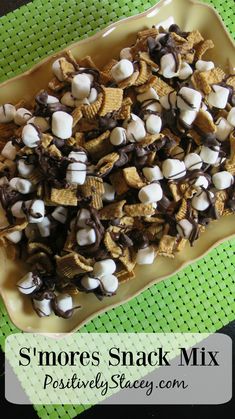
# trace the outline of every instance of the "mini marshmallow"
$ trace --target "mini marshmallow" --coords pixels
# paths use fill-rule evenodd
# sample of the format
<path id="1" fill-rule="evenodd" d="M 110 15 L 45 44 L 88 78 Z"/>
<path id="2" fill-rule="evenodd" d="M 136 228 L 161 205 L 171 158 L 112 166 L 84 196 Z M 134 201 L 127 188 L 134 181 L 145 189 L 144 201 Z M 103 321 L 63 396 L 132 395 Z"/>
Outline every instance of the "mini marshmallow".
<path id="1" fill-rule="evenodd" d="M 6 158 L 10 160 L 14 160 L 16 156 L 17 152 L 17 151 L 15 147 L 12 143 L 12 141 L 8 141 L 3 148 L 1 152 L 1 155 Z"/>
<path id="2" fill-rule="evenodd" d="M 136 263 L 139 265 L 152 264 L 154 260 L 155 256 L 155 252 L 153 247 L 152 246 L 148 246 L 146 247 L 138 250 L 136 258 Z"/>
<path id="3" fill-rule="evenodd" d="M 39 288 L 40 288 L 42 282 L 40 278 L 41 277 L 39 277 L 31 272 L 29 272 L 21 278 L 17 283 L 17 286 L 19 290 L 22 294 L 30 294 L 37 290 Z"/>
<path id="4" fill-rule="evenodd" d="M 207 71 L 211 70 L 215 67 L 213 62 L 211 61 L 198 60 L 195 64 L 196 70 L 203 71 Z"/>
<path id="5" fill-rule="evenodd" d="M 151 102 L 150 100 L 150 104 L 146 106 L 145 107 L 146 110 L 150 110 L 155 112 L 160 113 L 162 112 L 162 107 L 160 103 L 155 101 L 156 102 L 151 103 Z"/>
<path id="6" fill-rule="evenodd" d="M 197 111 L 192 111 L 186 110 L 184 111 L 180 111 L 180 115 L 179 117 L 180 121 L 182 121 L 185 125 L 190 126 L 194 121 L 197 115 Z"/>
<path id="7" fill-rule="evenodd" d="M 91 213 L 90 215 L 90 211 L 85 208 L 83 208 L 79 210 L 77 216 L 77 221 L 76 225 L 79 227 L 84 228 L 82 227 L 87 227 L 86 221 L 89 219 L 90 219 Z"/>
<path id="8" fill-rule="evenodd" d="M 219 190 L 223 190 L 228 188 L 234 183 L 234 179 L 231 173 L 230 173 L 226 171 L 222 171 L 222 172 L 215 173 L 212 177 L 212 180 L 215 187 Z"/>
<path id="9" fill-rule="evenodd" d="M 66 222 L 68 213 L 68 209 L 62 206 L 57 206 L 51 214 L 52 217 L 57 221 L 63 224 Z"/>
<path id="10" fill-rule="evenodd" d="M 142 102 L 152 99 L 158 100 L 159 98 L 158 94 L 157 94 L 156 90 L 151 87 L 152 88 L 150 88 L 144 93 L 137 95 L 137 100 L 140 102 Z"/>
<path id="11" fill-rule="evenodd" d="M 17 109 L 15 114 L 14 119 L 15 124 L 19 125 L 19 126 L 23 125 L 32 117 L 32 113 L 28 110 L 24 108 L 21 108 Z"/>
<path id="12" fill-rule="evenodd" d="M 49 237 L 50 235 L 51 222 L 49 218 L 48 217 L 44 217 L 42 221 L 39 223 L 38 224 L 38 229 L 42 237 Z"/>
<path id="13" fill-rule="evenodd" d="M 201 93 L 191 88 L 183 86 L 179 91 L 177 97 L 177 105 L 180 110 L 183 111 L 189 110 L 190 111 L 198 111 L 200 108 L 202 97 Z"/>
<path id="14" fill-rule="evenodd" d="M 118 286 L 118 280 L 116 276 L 112 275 L 109 274 L 109 275 L 102 276 L 101 281 L 102 287 L 106 293 L 113 293 L 117 290 Z"/>
<path id="15" fill-rule="evenodd" d="M 61 67 L 60 62 L 61 58 L 60 58 L 56 60 L 55 60 L 52 65 L 52 71 L 55 76 L 61 81 L 63 81 L 63 74 L 61 70 Z"/>
<path id="16" fill-rule="evenodd" d="M 93 277 L 101 278 L 104 276 L 113 274 L 116 270 L 116 266 L 115 262 L 111 259 L 105 259 L 95 263 L 94 266 L 92 274 L 95 276 Z"/>
<path id="17" fill-rule="evenodd" d="M 121 144 L 126 142 L 126 130 L 124 128 L 120 127 L 115 127 L 111 132 L 110 137 L 110 141 L 113 145 L 117 146 Z"/>
<path id="18" fill-rule="evenodd" d="M 77 162 L 86 163 L 88 159 L 87 158 L 87 153 L 86 155 L 85 151 L 73 151 L 69 153 L 68 157 L 73 159 Z"/>
<path id="19" fill-rule="evenodd" d="M 185 80 L 191 76 L 193 72 L 192 68 L 191 67 L 188 63 L 184 62 L 183 61 L 180 67 L 179 73 L 178 75 L 179 79 L 184 80 Z"/>
<path id="20" fill-rule="evenodd" d="M 78 230 L 76 237 L 77 242 L 79 246 L 85 246 L 93 244 L 96 242 L 96 233 L 94 229 L 89 227 L 85 228 Z"/>
<path id="21" fill-rule="evenodd" d="M 35 167 L 31 164 L 27 164 L 25 160 L 23 159 L 19 159 L 17 162 L 17 166 L 19 175 L 23 177 L 28 177 L 33 172 L 34 168 Z"/>
<path id="22" fill-rule="evenodd" d="M 34 299 L 32 300 L 33 304 L 33 306 L 35 310 L 40 317 L 44 317 L 48 316 L 52 313 L 51 300 L 52 299 L 43 298 L 45 299 L 40 300 Z"/>
<path id="23" fill-rule="evenodd" d="M 160 116 L 152 114 L 153 115 L 149 115 L 146 120 L 146 129 L 148 133 L 152 134 L 156 134 L 160 133 L 162 126 L 162 121 L 160 117 Z"/>
<path id="24" fill-rule="evenodd" d="M 115 190 L 113 186 L 106 182 L 103 182 L 104 190 L 105 191 L 103 195 L 102 196 L 102 200 L 106 202 L 110 202 L 114 201 L 115 197 Z"/>
<path id="25" fill-rule="evenodd" d="M 229 93 L 229 89 L 223 87 L 218 85 L 212 85 L 212 90 L 209 94 L 207 98 L 207 102 L 212 106 L 220 109 L 224 109 L 226 106 L 228 99 Z"/>
<path id="26" fill-rule="evenodd" d="M 214 196 L 214 194 L 210 191 L 206 192 L 204 191 L 200 191 L 195 195 L 194 195 L 191 202 L 193 208 L 199 211 L 203 211 L 207 209 L 210 205 L 210 201 L 208 198 L 208 192 L 211 198 L 215 197 Z"/>
<path id="27" fill-rule="evenodd" d="M 11 210 L 12 215 L 17 218 L 25 218 L 25 214 L 22 209 L 23 201 L 17 201 L 16 203 L 12 205 Z"/>
<path id="28" fill-rule="evenodd" d="M 95 102 L 97 100 L 98 94 L 97 90 L 95 88 L 91 88 L 90 93 L 88 97 L 88 102 L 91 104 Z"/>
<path id="29" fill-rule="evenodd" d="M 85 183 L 86 175 L 86 165 L 83 163 L 75 162 L 77 163 L 70 163 L 67 168 L 66 177 L 67 182 L 70 184 L 78 185 L 82 185 Z"/>
<path id="30" fill-rule="evenodd" d="M 90 277 L 88 275 L 84 275 L 81 280 L 81 284 L 86 290 L 90 291 L 94 289 L 95 289 L 100 286 L 100 281 L 98 279 Z"/>
<path id="31" fill-rule="evenodd" d="M 171 158 L 181 160 L 183 160 L 185 156 L 185 152 L 183 148 L 179 146 L 175 146 L 173 150 L 171 150 L 170 154 Z"/>
<path id="32" fill-rule="evenodd" d="M 0 106 L 0 123 L 7 123 L 13 121 L 16 111 L 15 107 L 13 105 L 9 104 L 5 104 Z"/>
<path id="33" fill-rule="evenodd" d="M 216 151 L 209 148 L 210 147 L 202 146 L 200 154 L 200 156 L 203 162 L 209 164 L 213 164 L 216 162 L 219 155 L 219 146 L 215 147 L 218 149 Z"/>
<path id="34" fill-rule="evenodd" d="M 160 201 L 162 199 L 163 193 L 161 186 L 157 183 L 152 183 L 141 188 L 138 194 L 138 196 L 139 200 L 143 203 L 151 203 Z"/>
<path id="35" fill-rule="evenodd" d="M 33 191 L 34 187 L 32 183 L 28 180 L 17 177 L 13 178 L 12 178 L 9 183 L 12 188 L 23 194 L 27 194 Z"/>
<path id="36" fill-rule="evenodd" d="M 163 96 L 159 99 L 160 103 L 161 104 L 163 108 L 168 110 L 172 108 L 175 109 L 176 107 L 176 103 L 177 99 L 176 92 L 174 91 L 168 94 Z"/>
<path id="37" fill-rule="evenodd" d="M 195 183 L 194 181 L 194 186 L 199 187 L 204 187 L 202 188 L 207 189 L 209 185 L 208 179 L 205 176 L 201 175 L 196 179 Z"/>
<path id="38" fill-rule="evenodd" d="M 22 231 L 16 231 L 6 234 L 6 238 L 13 243 L 19 243 L 22 238 L 22 233 L 23 235 Z"/>
<path id="39" fill-rule="evenodd" d="M 169 16 L 168 18 L 153 26 L 158 29 L 158 28 L 162 27 L 163 29 L 168 30 L 171 25 L 175 23 L 174 21 L 174 17 L 173 16 Z"/>
<path id="40" fill-rule="evenodd" d="M 47 96 L 47 102 L 45 103 L 50 104 L 59 103 L 59 99 L 57 97 L 50 95 Z"/>
<path id="41" fill-rule="evenodd" d="M 186 219 L 181 219 L 176 226 L 177 230 L 181 237 L 188 239 L 189 239 L 190 236 L 193 230 L 193 224 L 189 221 Z"/>
<path id="42" fill-rule="evenodd" d="M 65 313 L 70 310 L 72 310 L 73 306 L 73 301 L 72 297 L 68 294 L 59 294 L 58 296 L 57 294 L 56 300 L 57 304 L 57 308 L 61 311 Z"/>
<path id="43" fill-rule="evenodd" d="M 128 123 L 126 131 L 127 139 L 131 142 L 137 142 L 142 140 L 146 136 L 146 132 L 143 121 L 139 118 L 137 119 L 139 120 L 133 120 L 133 119 Z"/>
<path id="44" fill-rule="evenodd" d="M 123 48 L 120 52 L 120 59 L 126 59 L 131 61 L 132 59 L 131 48 L 129 47 L 125 47 L 127 48 Z"/>
<path id="45" fill-rule="evenodd" d="M 160 60 L 160 70 L 162 74 L 165 78 L 172 78 L 178 75 L 178 72 L 176 72 L 176 62 L 173 54 L 172 53 L 168 53 L 168 54 L 163 55 Z"/>
<path id="46" fill-rule="evenodd" d="M 234 107 L 232 108 L 231 108 L 227 116 L 227 120 L 229 123 L 230 124 L 234 127 L 235 127 L 235 107 Z"/>
<path id="47" fill-rule="evenodd" d="M 198 154 L 194 153 L 190 153 L 185 157 L 184 161 L 186 168 L 191 171 L 191 170 L 195 170 L 195 169 L 199 170 L 202 166 L 202 160 L 201 158 Z"/>
<path id="48" fill-rule="evenodd" d="M 79 99 L 83 99 L 88 97 L 90 93 L 91 87 L 91 80 L 88 74 L 82 73 L 77 75 L 73 78 L 71 88 L 72 94 L 75 98 Z"/>
<path id="49" fill-rule="evenodd" d="M 177 159 L 166 159 L 163 163 L 162 168 L 162 172 L 164 177 L 168 179 L 177 179 L 182 177 L 185 176 L 186 172 L 185 162 L 184 164 L 184 162 Z"/>
<path id="50" fill-rule="evenodd" d="M 113 66 L 111 70 L 111 74 L 113 78 L 116 82 L 120 82 L 126 79 L 131 76 L 134 72 L 134 68 L 132 62 L 127 59 L 121 59 L 118 63 Z"/>
<path id="51" fill-rule="evenodd" d="M 27 124 L 29 125 L 25 125 L 22 131 L 22 140 L 25 145 L 30 148 L 34 148 L 38 146 L 40 142 L 40 136 L 37 130 L 32 124 Z"/>
<path id="52" fill-rule="evenodd" d="M 53 113 L 52 118 L 52 133 L 56 136 L 61 139 L 67 139 L 71 137 L 72 135 L 73 117 L 69 114 L 65 112 L 62 111 L 58 111 Z"/>
<path id="53" fill-rule="evenodd" d="M 232 132 L 233 128 L 233 127 L 225 118 L 221 117 L 219 117 L 215 124 L 217 129 L 216 130 L 216 138 L 221 141 L 225 141 L 228 137 L 231 132 Z"/>
<path id="54" fill-rule="evenodd" d="M 39 128 L 41 132 L 47 132 L 45 131 L 49 130 L 50 126 L 46 118 L 36 116 L 31 118 L 27 121 L 27 124 L 31 124 L 35 125 Z"/>
<path id="55" fill-rule="evenodd" d="M 144 167 L 143 169 L 143 173 L 146 178 L 149 182 L 157 181 L 163 179 L 163 175 L 161 169 L 157 166 L 153 166 L 155 167 Z"/>
<path id="56" fill-rule="evenodd" d="M 41 223 L 44 217 L 45 213 L 45 205 L 43 200 L 39 199 L 34 199 L 36 200 L 26 201 L 26 204 L 25 202 L 27 209 L 28 207 L 29 213 L 26 215 L 28 216 L 28 220 L 30 223 L 34 223 L 36 224 Z"/>

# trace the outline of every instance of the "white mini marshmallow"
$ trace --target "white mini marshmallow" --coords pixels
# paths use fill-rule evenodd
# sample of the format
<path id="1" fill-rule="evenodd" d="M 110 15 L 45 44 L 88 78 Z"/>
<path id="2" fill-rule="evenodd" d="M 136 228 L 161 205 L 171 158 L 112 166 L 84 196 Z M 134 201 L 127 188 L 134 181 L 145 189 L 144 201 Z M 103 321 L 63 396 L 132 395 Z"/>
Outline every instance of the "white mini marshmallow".
<path id="1" fill-rule="evenodd" d="M 200 156 L 203 162 L 209 164 L 213 164 L 216 162 L 219 155 L 219 146 L 218 146 L 216 151 L 209 148 L 210 147 L 202 146 L 200 154 Z"/>
<path id="2" fill-rule="evenodd" d="M 101 281 L 102 287 L 106 293 L 113 293 L 117 290 L 118 286 L 118 280 L 116 276 L 110 274 L 108 275 L 102 276 Z"/>
<path id="3" fill-rule="evenodd" d="M 52 217 L 57 221 L 63 224 L 66 222 L 68 213 L 68 209 L 65 207 L 61 206 L 57 206 L 51 214 Z"/>
<path id="4" fill-rule="evenodd" d="M 6 234 L 6 238 L 13 243 L 19 243 L 22 238 L 23 233 L 21 232 L 23 231 L 16 231 Z"/>
<path id="5" fill-rule="evenodd" d="M 17 108 L 14 118 L 15 125 L 16 124 L 20 126 L 23 125 L 31 118 L 32 118 L 32 113 L 28 110 L 24 108 L 20 108 L 18 110 Z"/>
<path id="6" fill-rule="evenodd" d="M 36 311 L 40 317 L 44 317 L 49 316 L 52 312 L 51 300 L 45 298 L 41 300 L 33 299 L 33 304 Z"/>
<path id="7" fill-rule="evenodd" d="M 185 164 L 183 161 L 176 159 L 166 159 L 163 163 L 162 168 L 162 172 L 164 177 L 168 179 L 177 179 L 182 177 L 185 176 L 186 172 L 186 169 Z"/>
<path id="8" fill-rule="evenodd" d="M 129 47 L 125 47 L 127 48 L 123 48 L 120 52 L 120 59 L 126 59 L 131 61 L 132 59 L 131 48 Z"/>
<path id="9" fill-rule="evenodd" d="M 194 153 L 190 153 L 185 157 L 184 162 L 187 169 L 188 170 L 195 170 L 195 169 L 199 170 L 202 166 L 202 160 L 200 156 L 198 154 Z"/>
<path id="10" fill-rule="evenodd" d="M 90 93 L 91 87 L 91 80 L 88 74 L 82 73 L 77 75 L 73 78 L 71 87 L 72 93 L 73 96 L 78 99 L 83 99 L 88 97 Z"/>
<path id="11" fill-rule="evenodd" d="M 163 55 L 160 60 L 160 70 L 162 74 L 165 78 L 172 78 L 178 75 L 178 72 L 176 72 L 176 62 L 173 54 L 172 53 L 168 53 L 168 54 Z"/>
<path id="12" fill-rule="evenodd" d="M 203 211 L 207 209 L 210 205 L 210 202 L 207 195 L 209 192 L 210 197 L 213 198 L 214 196 L 214 194 L 210 191 L 207 192 L 203 191 L 199 191 L 192 199 L 191 203 L 193 208 L 199 211 Z"/>
<path id="13" fill-rule="evenodd" d="M 162 27 L 163 29 L 168 30 L 171 25 L 175 23 L 174 21 L 174 17 L 173 16 L 169 16 L 168 18 L 153 26 L 158 29 L 158 28 Z"/>
<path id="14" fill-rule="evenodd" d="M 124 128 L 120 127 L 115 127 L 111 132 L 110 136 L 110 140 L 111 144 L 115 145 L 116 146 L 121 145 L 119 144 L 125 143 L 126 139 L 126 130 Z"/>
<path id="15" fill-rule="evenodd" d="M 224 109 L 226 106 L 228 99 L 229 94 L 229 90 L 228 89 L 218 85 L 212 85 L 212 90 L 209 94 L 207 98 L 208 103 L 212 106 L 220 109 Z"/>
<path id="16" fill-rule="evenodd" d="M 3 148 L 1 152 L 1 155 L 6 158 L 10 160 L 14 160 L 16 156 L 17 152 L 17 151 L 15 147 L 12 143 L 12 141 L 8 141 Z"/>
<path id="17" fill-rule="evenodd" d="M 37 199 L 30 201 L 26 201 L 26 207 L 31 210 L 30 211 L 28 215 L 28 220 L 30 223 L 34 223 L 37 224 L 42 222 L 44 218 L 45 214 L 45 205 L 43 200 L 39 199 Z"/>
<path id="18" fill-rule="evenodd" d="M 49 130 L 50 126 L 46 118 L 36 116 L 31 118 L 27 121 L 27 124 L 31 124 L 35 125 L 39 128 L 41 132 L 47 132 L 45 131 Z"/>
<path id="19" fill-rule="evenodd" d="M 9 183 L 12 188 L 23 194 L 27 194 L 33 191 L 34 187 L 32 183 L 28 180 L 17 177 L 13 178 L 12 178 Z"/>
<path id="20" fill-rule="evenodd" d="M 115 262 L 111 259 L 105 259 L 95 263 L 94 266 L 92 274 L 95 276 L 93 277 L 101 278 L 106 275 L 113 274 L 116 270 L 116 266 Z"/>
<path id="21" fill-rule="evenodd" d="M 144 167 L 143 169 L 143 173 L 146 178 L 149 182 L 157 181 L 163 179 L 163 175 L 161 170 L 158 165 L 153 167 Z"/>
<path id="22" fill-rule="evenodd" d="M 213 62 L 211 61 L 198 60 L 195 64 L 196 70 L 203 71 L 208 71 L 214 68 L 215 67 Z"/>
<path id="23" fill-rule="evenodd" d="M 181 237 L 188 239 L 189 239 L 191 232 L 192 234 L 193 228 L 193 224 L 189 221 L 186 219 L 181 219 L 176 226 L 177 230 Z"/>
<path id="24" fill-rule="evenodd" d="M 204 187 L 202 188 L 207 189 L 209 185 L 208 179 L 205 176 L 201 175 L 196 179 L 195 183 L 194 181 L 194 186 L 199 187 Z"/>
<path id="25" fill-rule="evenodd" d="M 177 98 L 177 104 L 178 108 L 182 111 L 188 110 L 193 111 L 198 111 L 200 108 L 202 97 L 201 93 L 191 88 L 183 86 L 180 90 L 179 90 Z"/>
<path id="26" fill-rule="evenodd" d="M 151 203 L 160 201 L 162 199 L 163 193 L 161 186 L 157 183 L 152 183 L 150 184 L 145 186 L 141 188 L 138 194 L 138 196 L 139 200 L 143 203 Z"/>
<path id="27" fill-rule="evenodd" d="M 168 110 L 172 108 L 175 109 L 176 107 L 176 103 L 177 99 L 176 92 L 174 91 L 166 95 L 162 96 L 159 100 L 163 108 Z"/>
<path id="28" fill-rule="evenodd" d="M 143 121 L 139 118 L 136 120 L 132 119 L 128 124 L 126 130 L 127 139 L 131 142 L 138 142 L 142 140 L 146 136 L 146 132 Z"/>
<path id="29" fill-rule="evenodd" d="M 96 242 L 96 233 L 94 229 L 89 227 L 85 228 L 78 230 L 76 237 L 77 242 L 79 246 L 85 246 L 93 244 Z"/>
<path id="30" fill-rule="evenodd" d="M 81 284 L 86 290 L 90 291 L 97 288 L 100 284 L 100 282 L 99 280 L 95 278 L 89 277 L 89 275 L 84 275 L 81 280 Z"/>
<path id="31" fill-rule="evenodd" d="M 57 304 L 57 308 L 63 312 L 65 313 L 70 310 L 72 310 L 73 306 L 73 301 L 72 297 L 68 294 L 58 294 L 56 300 Z"/>
<path id="32" fill-rule="evenodd" d="M 88 159 L 87 160 L 87 156 L 86 152 L 81 150 L 82 151 L 71 151 L 68 156 L 68 157 L 73 159 L 78 162 L 85 163 L 86 163 Z"/>
<path id="33" fill-rule="evenodd" d="M 229 123 L 230 124 L 234 127 L 235 127 L 235 107 L 234 107 L 232 108 L 231 108 L 227 116 L 227 120 Z"/>
<path id="34" fill-rule="evenodd" d="M 137 251 L 136 262 L 139 265 L 152 264 L 154 260 L 155 256 L 155 252 L 153 247 L 152 246 L 148 246 L 144 248 Z"/>
<path id="35" fill-rule="evenodd" d="M 12 205 L 11 210 L 12 215 L 17 218 L 25 218 L 25 214 L 22 209 L 23 201 L 17 201 L 16 203 Z"/>
<path id="36" fill-rule="evenodd" d="M 151 100 L 150 103 L 146 106 L 145 107 L 146 110 L 149 110 L 160 113 L 162 112 L 162 105 L 158 102 L 154 101 L 156 102 L 151 103 Z"/>
<path id="37" fill-rule="evenodd" d="M 88 97 L 88 102 L 91 104 L 95 102 L 98 96 L 98 93 L 96 89 L 95 88 L 91 88 L 90 93 Z"/>
<path id="38" fill-rule="evenodd" d="M 13 105 L 9 104 L 5 104 L 0 106 L 0 123 L 7 123 L 13 121 L 16 111 L 15 107 Z"/>
<path id="39" fill-rule="evenodd" d="M 67 182 L 70 184 L 78 185 L 82 185 L 85 183 L 86 175 L 86 165 L 83 163 L 76 162 L 74 163 L 70 163 L 67 168 L 66 177 Z"/>
<path id="40" fill-rule="evenodd" d="M 179 70 L 179 74 L 178 75 L 179 79 L 184 80 L 185 80 L 191 76 L 193 72 L 192 68 L 191 67 L 188 63 L 184 62 L 182 62 Z"/>
<path id="41" fill-rule="evenodd" d="M 231 173 L 230 173 L 226 171 L 222 171 L 217 173 L 216 173 L 212 176 L 212 180 L 215 187 L 219 190 L 223 190 L 229 188 L 234 182 L 234 178 Z"/>
<path id="42" fill-rule="evenodd" d="M 23 159 L 19 159 L 17 162 L 17 166 L 19 175 L 27 178 L 33 172 L 34 168 L 35 167 L 31 164 L 27 164 L 25 160 Z"/>
<path id="43" fill-rule="evenodd" d="M 147 100 L 153 99 L 158 100 L 159 98 L 159 97 L 155 89 L 151 87 L 152 88 L 150 88 L 144 93 L 137 95 L 137 99 L 139 102 L 143 102 Z"/>
<path id="44" fill-rule="evenodd" d="M 38 146 L 40 142 L 40 138 L 39 134 L 37 130 L 33 125 L 29 124 L 27 125 L 25 125 L 22 131 L 22 140 L 25 145 L 30 148 L 34 148 Z"/>
<path id="45" fill-rule="evenodd" d="M 63 81 L 63 74 L 61 70 L 61 67 L 60 62 L 61 58 L 60 58 L 56 60 L 55 60 L 52 65 L 52 70 L 54 75 L 61 81 Z"/>
<path id="46" fill-rule="evenodd" d="M 38 224 L 38 228 L 41 236 L 44 237 L 49 237 L 50 235 L 51 222 L 49 218 L 48 217 L 44 217 L 44 219 L 39 223 Z"/>
<path id="47" fill-rule="evenodd" d="M 180 111 L 180 115 L 179 117 L 180 119 L 185 125 L 190 126 L 194 121 L 197 115 L 197 111 L 192 111 L 186 110 L 184 111 Z"/>
<path id="48" fill-rule="evenodd" d="M 114 201 L 115 197 L 115 188 L 113 186 L 106 182 L 103 182 L 104 190 L 105 191 L 103 195 L 102 196 L 102 200 L 106 202 L 110 202 Z"/>
<path id="49" fill-rule="evenodd" d="M 225 118 L 221 117 L 216 121 L 216 138 L 221 141 L 225 141 L 228 137 L 231 132 L 232 132 L 233 128 L 233 127 Z"/>
<path id="50" fill-rule="evenodd" d="M 116 82 L 120 82 L 126 79 L 132 75 L 134 71 L 134 69 L 133 65 L 131 61 L 127 59 L 121 59 L 118 63 L 113 66 L 111 70 L 111 74 L 113 78 Z"/>
<path id="51" fill-rule="evenodd" d="M 30 294 L 36 290 L 40 285 L 41 282 L 38 276 L 35 281 L 35 277 L 33 273 L 31 272 L 29 272 L 23 276 L 17 283 L 17 286 L 19 290 L 22 294 Z"/>
<path id="52" fill-rule="evenodd" d="M 77 223 L 76 223 L 78 227 L 83 228 L 83 227 L 87 227 L 86 221 L 89 219 L 90 219 L 91 213 L 90 215 L 90 211 L 85 208 L 83 208 L 79 210 L 77 216 Z"/>
<path id="53" fill-rule="evenodd" d="M 48 95 L 47 98 L 47 102 L 45 103 L 50 104 L 58 103 L 59 101 L 60 100 L 56 97 L 51 95 Z"/>
<path id="54" fill-rule="evenodd" d="M 146 120 L 146 129 L 148 133 L 152 134 L 156 134 L 160 133 L 162 126 L 162 121 L 160 117 L 160 116 L 152 114 L 153 115 L 149 115 Z"/>
<path id="55" fill-rule="evenodd" d="M 61 139 L 67 139 L 72 136 L 73 117 L 69 114 L 65 112 L 61 111 L 58 111 L 53 113 L 52 118 L 52 133 L 56 136 Z"/>
<path id="56" fill-rule="evenodd" d="M 183 160 L 185 156 L 185 152 L 183 148 L 178 146 L 177 146 L 172 150 L 171 150 L 170 154 L 171 158 L 181 160 Z"/>

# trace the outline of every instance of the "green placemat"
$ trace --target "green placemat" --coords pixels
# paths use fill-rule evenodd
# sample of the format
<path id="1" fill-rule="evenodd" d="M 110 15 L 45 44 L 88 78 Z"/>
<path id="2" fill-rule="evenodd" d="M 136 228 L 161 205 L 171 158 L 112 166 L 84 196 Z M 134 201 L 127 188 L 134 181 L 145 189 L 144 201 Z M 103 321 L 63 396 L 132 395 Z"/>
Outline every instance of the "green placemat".
<path id="1" fill-rule="evenodd" d="M 231 240 L 220 245 L 204 258 L 188 267 L 178 274 L 152 287 L 127 303 L 100 316 L 82 328 L 80 332 L 159 332 L 213 332 L 235 318 L 235 305 L 234 301 L 235 289 L 235 240 Z M 126 16 L 134 15 L 147 9 L 155 4 L 156 0 L 145 1 L 141 0 L 102 0 L 102 2 L 67 0 L 34 0 L 33 2 L 7 15 L 0 18 L 0 42 L 1 46 L 0 69 L 0 81 L 19 74 L 47 55 L 64 47 L 74 41 L 89 36 L 110 23 Z M 49 406 L 37 405 L 35 408 L 40 418 L 71 419 L 89 406 L 78 405 L 74 406 Z M 204 0 L 204 2 L 214 5 L 224 21 L 228 29 L 234 36 L 235 28 L 234 16 L 235 12 L 234 0 Z M 20 332 L 10 321 L 2 303 L 0 303 L 1 318 L 0 323 L 2 335 L 0 343 L 3 349 L 6 336 L 12 333 Z"/>

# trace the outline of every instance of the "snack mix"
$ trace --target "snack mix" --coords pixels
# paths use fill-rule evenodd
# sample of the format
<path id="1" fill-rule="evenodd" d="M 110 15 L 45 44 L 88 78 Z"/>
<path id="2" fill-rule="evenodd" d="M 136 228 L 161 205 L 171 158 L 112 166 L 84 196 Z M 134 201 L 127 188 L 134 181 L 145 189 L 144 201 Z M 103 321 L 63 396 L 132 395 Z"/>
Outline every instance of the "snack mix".
<path id="1" fill-rule="evenodd" d="M 54 76 L 47 89 L 39 92 L 31 103 L 6 104 L 0 105 L 0 198 L 1 206 L 0 241 L 10 256 L 27 261 L 29 272 L 16 283 L 19 291 L 31 299 L 33 308 L 40 317 L 48 316 L 53 312 L 58 316 L 68 319 L 76 308 L 72 296 L 81 292 L 94 293 L 99 299 L 115 294 L 120 283 L 134 278 L 135 265 L 153 264 L 155 258 L 162 256 L 172 258 L 189 242 L 191 246 L 210 222 L 235 211 L 235 190 L 234 186 L 235 166 L 235 76 L 226 73 L 213 62 L 203 60 L 205 52 L 214 46 L 212 40 L 205 40 L 197 30 L 185 33 L 174 22 L 168 29 L 158 26 L 138 32 L 135 44 L 121 50 L 119 60 L 112 59 L 102 68 L 98 68 L 89 56 L 76 61 L 70 51 L 54 61 L 52 68 Z"/>

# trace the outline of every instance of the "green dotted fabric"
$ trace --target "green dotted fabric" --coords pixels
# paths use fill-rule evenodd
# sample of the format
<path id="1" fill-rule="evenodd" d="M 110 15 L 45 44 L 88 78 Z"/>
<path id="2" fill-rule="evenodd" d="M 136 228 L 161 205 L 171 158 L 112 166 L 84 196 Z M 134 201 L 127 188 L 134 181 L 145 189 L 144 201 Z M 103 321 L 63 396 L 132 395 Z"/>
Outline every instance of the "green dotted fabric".
<path id="1" fill-rule="evenodd" d="M 160 283 L 153 286 L 135 298 L 119 307 L 99 316 L 82 328 L 80 332 L 214 332 L 235 318 L 235 305 L 234 301 L 235 289 L 235 240 L 230 240 L 219 246 L 198 262 L 194 263 L 175 275 Z M 0 82 L 24 71 L 47 55 L 66 46 L 75 41 L 93 34 L 113 21 L 142 12 L 155 4 L 157 0 L 105 0 L 94 2 L 90 0 L 36 0 L 0 18 L 0 43 L 1 47 L 0 66 Z M 36 405 L 35 408 L 40 418 L 60 419 L 69 419 L 75 417 L 89 406 L 77 405 L 73 406 L 65 405 Z M 234 36 L 235 30 L 235 9 L 234 0 L 204 0 L 204 2 L 212 4 L 220 14 L 230 33 Z M 2 302 L 0 302 L 1 320 L 0 318 L 1 334 L 0 343 L 3 350 L 5 337 L 12 333 L 21 332 L 10 322 Z"/>

